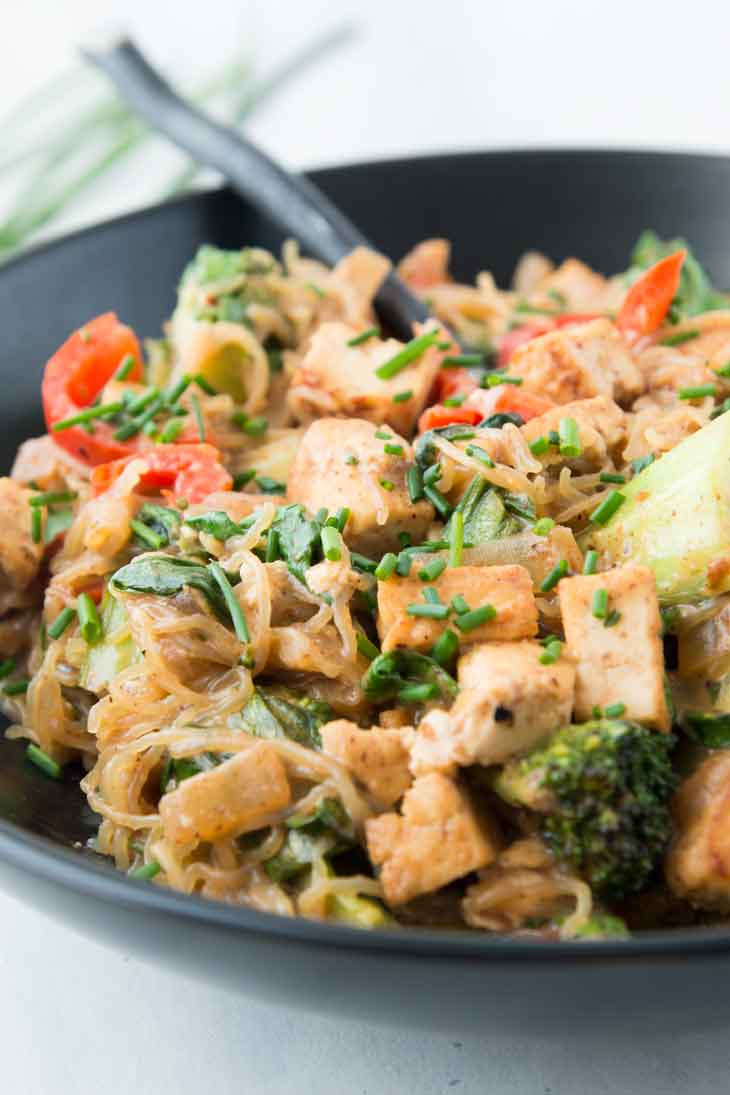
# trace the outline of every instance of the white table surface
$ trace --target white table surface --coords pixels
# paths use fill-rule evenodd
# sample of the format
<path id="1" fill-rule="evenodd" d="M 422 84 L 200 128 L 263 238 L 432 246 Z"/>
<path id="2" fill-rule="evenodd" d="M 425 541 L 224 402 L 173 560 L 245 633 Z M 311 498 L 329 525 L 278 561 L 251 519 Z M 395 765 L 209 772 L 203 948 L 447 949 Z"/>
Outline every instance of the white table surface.
<path id="1" fill-rule="evenodd" d="M 325 26 L 351 18 L 358 37 L 262 110 L 250 130 L 271 152 L 297 167 L 439 149 L 520 145 L 645 145 L 726 151 L 730 145 L 727 111 L 730 89 L 727 49 L 730 9 L 710 0 L 686 4 L 552 0 L 502 0 L 330 3 L 320 0 L 175 0 L 4 0 L 0 6 L 0 113 L 73 56 L 73 44 L 106 21 L 131 27 L 151 53 L 182 79 L 211 69 L 211 61 L 247 41 L 263 71 Z M 542 1042 L 484 1032 L 483 1038 L 422 1035 L 321 1018 L 251 1002 L 171 975 L 88 941 L 8 896 L 0 895 L 0 1089 L 8 1095 L 177 1095 L 315 1092 L 319 1095 L 459 1092 L 520 1095 L 637 1095 L 709 1094 L 726 1089 L 730 1049 L 715 1036 L 665 1037 L 648 1015 L 646 1029 L 619 1044 L 596 1033 L 579 1041 Z M 121 170 L 62 222 L 65 229 L 154 199 L 177 160 L 159 145 Z"/>

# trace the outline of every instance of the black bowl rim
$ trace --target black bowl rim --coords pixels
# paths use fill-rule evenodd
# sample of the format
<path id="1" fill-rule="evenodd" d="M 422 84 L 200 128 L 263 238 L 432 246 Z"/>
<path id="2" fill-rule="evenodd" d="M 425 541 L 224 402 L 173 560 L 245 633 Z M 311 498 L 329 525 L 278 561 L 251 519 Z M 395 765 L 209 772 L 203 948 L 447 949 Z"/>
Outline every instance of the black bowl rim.
<path id="1" fill-rule="evenodd" d="M 431 960 L 462 961 L 480 959 L 494 963 L 593 964 L 603 961 L 712 956 L 730 951 L 730 928 L 714 927 L 643 932 L 623 940 L 546 941 L 522 937 L 492 936 L 474 932 L 403 928 L 366 931 L 330 922 L 287 917 L 245 907 L 229 905 L 131 879 L 112 867 L 0 818 L 0 860 L 46 881 L 128 910 L 196 922 L 201 926 L 276 938 L 301 945 L 379 953 L 396 951 L 399 955 Z M 442 160 L 523 159 L 534 163 L 568 157 L 588 159 L 631 159 L 690 162 L 723 160 L 730 164 L 730 156 L 720 153 L 631 148 L 544 148 L 536 147 L 446 152 L 325 166 L 308 172 L 315 180 L 332 174 L 357 173 L 381 167 L 404 170 Z M 0 275 L 88 235 L 132 221 L 154 217 L 163 207 L 196 203 L 227 187 L 213 187 L 145 206 L 35 245 L 2 265 Z"/>

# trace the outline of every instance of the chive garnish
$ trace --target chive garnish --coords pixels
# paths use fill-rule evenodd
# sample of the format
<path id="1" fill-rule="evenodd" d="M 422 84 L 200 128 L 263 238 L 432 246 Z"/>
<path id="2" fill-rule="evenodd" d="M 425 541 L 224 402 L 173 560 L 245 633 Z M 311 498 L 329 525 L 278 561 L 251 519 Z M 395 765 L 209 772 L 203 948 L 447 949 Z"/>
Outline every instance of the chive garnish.
<path id="1" fill-rule="evenodd" d="M 539 662 L 544 665 L 554 664 L 558 659 L 562 652 L 562 643 L 559 639 L 552 637 L 546 645 L 544 650 L 539 658 Z"/>
<path id="2" fill-rule="evenodd" d="M 165 393 L 165 401 L 170 405 L 175 404 L 181 396 L 188 388 L 192 381 L 192 376 L 185 374 L 169 389 Z"/>
<path id="3" fill-rule="evenodd" d="M 409 576 L 412 567 L 413 555 L 406 551 L 402 551 L 398 556 L 396 568 L 396 573 L 401 577 L 405 577 Z"/>
<path id="4" fill-rule="evenodd" d="M 443 474 L 443 470 L 439 462 L 428 467 L 423 474 L 423 481 L 426 486 L 432 486 L 436 484 Z"/>
<path id="5" fill-rule="evenodd" d="M 386 380 L 395 376 L 409 365 L 414 362 L 429 348 L 438 342 L 440 336 L 435 332 L 429 332 L 413 339 L 409 342 L 395 355 L 376 369 L 375 374 L 378 378 Z"/>
<path id="6" fill-rule="evenodd" d="M 431 503 L 443 519 L 447 520 L 451 514 L 453 508 L 441 492 L 435 486 L 429 485 L 424 485 L 424 495 Z"/>
<path id="7" fill-rule="evenodd" d="M 9 696 L 24 694 L 27 690 L 31 680 L 25 678 L 14 681 L 8 682 L 2 686 L 3 693 Z"/>
<path id="8" fill-rule="evenodd" d="M 678 332 L 668 336 L 659 341 L 659 345 L 666 346 L 678 346 L 699 336 L 700 332 L 698 329 L 693 329 L 682 332 Z"/>
<path id="9" fill-rule="evenodd" d="M 359 464 L 359 459 L 356 454 L 352 453 L 348 453 L 345 457 L 344 463 L 350 466 L 355 466 Z"/>
<path id="10" fill-rule="evenodd" d="M 239 491 L 256 477 L 256 469 L 247 469 L 237 474 L 234 478 L 233 487 L 234 491 Z"/>
<path id="11" fill-rule="evenodd" d="M 583 575 L 594 575 L 597 571 L 598 557 L 598 553 L 595 549 L 590 549 L 585 556 L 583 570 Z"/>
<path id="12" fill-rule="evenodd" d="M 684 387 L 679 389 L 678 394 L 679 398 L 683 400 L 689 400 L 710 397 L 715 397 L 717 393 L 717 385 L 710 383 L 708 384 Z"/>
<path id="13" fill-rule="evenodd" d="M 372 338 L 380 336 L 380 329 L 376 326 L 371 326 L 350 339 L 346 343 L 348 347 L 355 347 L 360 345 Z"/>
<path id="14" fill-rule="evenodd" d="M 394 572 L 397 565 L 398 557 L 392 552 L 387 552 L 381 559 L 374 571 L 376 579 L 380 581 L 386 581 Z"/>
<path id="15" fill-rule="evenodd" d="M 457 616 L 455 622 L 457 627 L 463 632 L 468 632 L 477 628 L 493 620 L 497 617 L 497 610 L 491 603 L 485 603 L 484 605 Z"/>
<path id="16" fill-rule="evenodd" d="M 113 378 L 118 381 L 125 381 L 135 366 L 136 360 L 132 354 L 127 354 L 122 360 Z"/>
<path id="17" fill-rule="evenodd" d="M 29 503 L 30 506 L 46 506 L 70 502 L 76 499 L 78 495 L 76 491 L 59 491 L 55 492 L 47 492 L 31 496 Z"/>
<path id="18" fill-rule="evenodd" d="M 117 401 L 112 403 L 104 404 L 88 408 L 74 415 L 53 424 L 52 428 L 52 432 L 60 432 L 77 425 L 83 425 L 97 419 L 113 416 L 123 410 L 125 406 L 124 401 Z"/>
<path id="19" fill-rule="evenodd" d="M 278 530 L 274 528 L 269 528 L 266 543 L 265 562 L 276 562 L 280 557 L 280 538 Z"/>
<path id="20" fill-rule="evenodd" d="M 546 436 L 542 435 L 535 439 L 529 446 L 530 449 L 533 455 L 540 456 L 544 454 L 550 447 L 550 441 Z"/>
<path id="21" fill-rule="evenodd" d="M 384 452 L 389 455 L 402 456 L 404 452 L 403 446 L 399 444 L 387 443 L 384 446 Z"/>
<path id="22" fill-rule="evenodd" d="M 286 484 L 269 476 L 258 476 L 255 481 L 261 492 L 268 494 L 284 494 L 286 489 Z"/>
<path id="23" fill-rule="evenodd" d="M 448 407 L 460 407 L 464 402 L 467 395 L 461 394 L 443 399 L 443 406 Z"/>
<path id="24" fill-rule="evenodd" d="M 133 416 L 139 414 L 143 411 L 152 403 L 159 398 L 160 392 L 157 387 L 153 386 L 147 389 L 132 400 L 127 406 L 128 413 Z"/>
<path id="25" fill-rule="evenodd" d="M 626 484 L 626 477 L 619 473 L 609 473 L 605 472 L 600 474 L 599 478 L 601 483 L 620 484 Z"/>
<path id="26" fill-rule="evenodd" d="M 161 865 L 156 861 L 151 861 L 142 866 L 130 871 L 127 877 L 138 880 L 149 880 L 155 877 L 161 870 Z"/>
<path id="27" fill-rule="evenodd" d="M 523 383 L 523 377 L 515 377 L 502 373 L 492 373 L 486 377 L 486 387 L 490 388 L 498 386 L 502 384 L 511 384 L 517 386 L 521 386 Z"/>
<path id="28" fill-rule="evenodd" d="M 427 618 L 438 620 L 445 619 L 449 613 L 449 605 L 433 603 L 411 603 L 406 608 L 406 612 L 409 616 Z"/>
<path id="29" fill-rule="evenodd" d="M 356 644 L 358 652 L 365 657 L 368 661 L 372 661 L 381 654 L 376 645 L 362 633 L 358 631 L 356 634 Z"/>
<path id="30" fill-rule="evenodd" d="M 581 455 L 582 450 L 578 425 L 574 418 L 566 417 L 560 420 L 558 433 L 560 441 L 559 448 L 560 454 L 570 458 L 574 458 Z"/>
<path id="31" fill-rule="evenodd" d="M 33 743 L 29 743 L 26 749 L 26 758 L 48 776 L 53 779 L 58 780 L 62 778 L 62 770 L 60 765 L 40 747 Z"/>
<path id="32" fill-rule="evenodd" d="M 196 423 L 198 430 L 200 442 L 204 442 L 206 437 L 206 429 L 201 406 L 197 395 L 193 394 L 191 396 L 191 402 Z"/>
<path id="33" fill-rule="evenodd" d="M 40 507 L 36 506 L 30 510 L 31 520 L 31 538 L 33 543 L 40 543 L 42 539 L 42 511 Z"/>
<path id="34" fill-rule="evenodd" d="M 549 430 L 547 435 L 548 443 L 553 446 L 560 446 L 560 437 L 558 431 L 554 430 Z"/>
<path id="35" fill-rule="evenodd" d="M 652 452 L 646 455 L 632 460 L 630 465 L 634 474 L 638 474 L 653 463 L 656 459 L 656 457 Z"/>
<path id="36" fill-rule="evenodd" d="M 370 559 L 367 557 L 356 552 L 351 552 L 350 559 L 353 567 L 361 572 L 374 573 L 378 565 L 375 560 Z"/>
<path id="37" fill-rule="evenodd" d="M 478 367 L 482 365 L 484 359 L 482 354 L 478 353 L 462 353 L 446 356 L 441 363 L 441 368 Z"/>
<path id="38" fill-rule="evenodd" d="M 165 540 L 149 526 L 136 519 L 131 519 L 129 523 L 132 530 L 140 540 L 154 550 L 158 550 L 165 545 Z"/>
<path id="39" fill-rule="evenodd" d="M 193 375 L 193 382 L 206 394 L 210 396 L 214 396 L 218 394 L 216 390 L 201 373 Z"/>
<path id="40" fill-rule="evenodd" d="M 387 430 L 383 429 L 377 429 L 374 434 L 375 438 L 386 441 L 390 440 L 392 436 Z"/>
<path id="41" fill-rule="evenodd" d="M 161 443 L 172 443 L 176 441 L 183 429 L 183 421 L 179 418 L 171 418 L 166 424 L 161 433 L 159 439 Z"/>
<path id="42" fill-rule="evenodd" d="M 595 524 L 602 526 L 606 525 L 621 506 L 625 500 L 625 495 L 615 489 L 605 498 L 591 515 L 590 520 Z"/>
<path id="43" fill-rule="evenodd" d="M 717 376 L 724 378 L 730 378 L 730 361 L 715 370 L 714 370 Z"/>
<path id="44" fill-rule="evenodd" d="M 84 592 L 79 595 L 77 599 L 76 607 L 81 633 L 87 644 L 92 645 L 98 642 L 102 637 L 103 629 L 96 605 L 88 593 Z"/>
<path id="45" fill-rule="evenodd" d="M 435 558 L 423 566 L 418 572 L 419 579 L 424 582 L 433 582 L 441 575 L 446 568 L 446 560 L 439 558 Z"/>
<path id="46" fill-rule="evenodd" d="M 539 590 L 544 593 L 550 592 L 568 572 L 568 564 L 567 560 L 563 558 L 553 567 L 540 584 Z"/>
<path id="47" fill-rule="evenodd" d="M 340 561 L 341 557 L 340 535 L 338 530 L 330 525 L 325 525 L 321 530 L 320 536 L 322 545 L 323 554 L 327 560 L 335 562 Z"/>
<path id="48" fill-rule="evenodd" d="M 459 646 L 459 639 L 455 632 L 450 629 L 446 629 L 439 637 L 432 649 L 431 655 L 437 663 L 443 666 L 449 665 L 458 650 Z"/>
<path id="49" fill-rule="evenodd" d="M 240 412 L 233 416 L 233 423 L 249 436 L 254 437 L 262 436 L 268 429 L 268 420 L 262 416 L 249 417 Z"/>
<path id="50" fill-rule="evenodd" d="M 434 604 L 442 604 L 438 590 L 433 586 L 428 586 L 422 589 L 422 594 L 425 601 Z"/>
<path id="51" fill-rule="evenodd" d="M 626 705 L 621 702 L 616 702 L 606 706 L 604 710 L 604 715 L 608 718 L 619 718 L 623 716 L 626 710 Z"/>
<path id="52" fill-rule="evenodd" d="M 435 698 L 439 693 L 438 686 L 432 682 L 425 682 L 421 683 L 409 684 L 401 688 L 397 694 L 399 700 L 404 703 L 417 703 L 426 701 Z"/>
<path id="53" fill-rule="evenodd" d="M 591 607 L 593 617 L 604 620 L 606 618 L 608 610 L 608 591 L 604 588 L 598 588 L 593 593 Z"/>
<path id="54" fill-rule="evenodd" d="M 413 397 L 413 392 L 410 388 L 402 391 L 395 394 L 392 398 L 392 402 L 399 404 L 409 401 Z"/>
<path id="55" fill-rule="evenodd" d="M 532 529 L 533 533 L 539 536 L 547 536 L 554 527 L 555 523 L 554 519 L 547 517 L 543 517 L 535 522 Z"/>
<path id="56" fill-rule="evenodd" d="M 450 604 L 453 611 L 459 615 L 464 615 L 470 611 L 470 606 L 463 596 L 464 595 L 459 594 L 452 598 Z"/>
<path id="57" fill-rule="evenodd" d="M 420 467 L 415 464 L 408 466 L 406 474 L 406 483 L 410 501 L 415 503 L 424 497 L 424 488 L 423 479 Z"/>
<path id="58" fill-rule="evenodd" d="M 48 637 L 55 640 L 61 637 L 69 625 L 76 616 L 76 609 L 70 606 L 66 606 L 58 615 L 51 625 L 47 629 L 47 633 Z"/>
<path id="59" fill-rule="evenodd" d="M 235 633 L 240 642 L 247 644 L 250 640 L 250 635 L 243 610 L 231 586 L 227 576 L 218 562 L 210 562 L 207 568 L 217 585 L 222 595 L 234 626 Z"/>
<path id="60" fill-rule="evenodd" d="M 478 461 L 488 468 L 494 468 L 495 466 L 494 462 L 487 452 L 479 446 L 471 444 L 468 444 L 465 450 L 466 455 Z"/>
<path id="61" fill-rule="evenodd" d="M 604 624 L 605 627 L 612 627 L 616 625 L 621 618 L 621 614 L 618 610 L 614 610 L 608 614 L 605 619 Z"/>
<path id="62" fill-rule="evenodd" d="M 463 512 L 456 509 L 451 518 L 450 532 L 449 565 L 453 567 L 457 567 L 461 565 L 463 557 L 464 535 L 464 517 Z"/>

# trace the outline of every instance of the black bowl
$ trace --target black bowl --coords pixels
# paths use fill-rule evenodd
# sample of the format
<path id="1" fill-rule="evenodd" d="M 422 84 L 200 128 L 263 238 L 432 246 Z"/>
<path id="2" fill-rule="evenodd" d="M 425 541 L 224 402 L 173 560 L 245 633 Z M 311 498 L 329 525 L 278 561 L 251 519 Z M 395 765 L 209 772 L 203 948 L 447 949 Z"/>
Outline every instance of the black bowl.
<path id="1" fill-rule="evenodd" d="M 563 1034 L 581 1024 L 687 1029 L 726 1024 L 725 976 L 730 970 L 730 929 L 667 930 L 617 942 L 564 944 L 416 930 L 366 933 L 331 924 L 292 920 L 173 893 L 146 882 L 133 882 L 82 848 L 96 824 L 71 773 L 57 785 L 26 763 L 21 743 L 0 744 L 0 883 L 78 930 L 177 969 L 259 997 L 372 1020 L 453 1030 L 482 1030 L 499 1026 Z M 396 257 L 424 236 L 441 235 L 453 240 L 455 275 L 469 279 L 486 266 L 504 283 L 523 250 L 537 247 L 556 259 L 575 254 L 607 272 L 624 268 L 632 242 L 645 226 L 665 235 L 683 234 L 692 242 L 718 284 L 730 286 L 730 158 L 651 153 L 554 151 L 452 155 L 323 170 L 313 176 L 386 253 Z M 189 197 L 109 222 L 38 249 L 7 265 L 0 273 L 0 374 L 9 386 L 0 407 L 0 458 L 8 469 L 18 443 L 42 430 L 38 385 L 45 359 L 72 329 L 99 313 L 113 308 L 142 335 L 154 335 L 171 311 L 179 272 L 201 241 L 234 247 L 249 242 L 277 250 L 282 241 L 277 230 L 227 190 Z"/>

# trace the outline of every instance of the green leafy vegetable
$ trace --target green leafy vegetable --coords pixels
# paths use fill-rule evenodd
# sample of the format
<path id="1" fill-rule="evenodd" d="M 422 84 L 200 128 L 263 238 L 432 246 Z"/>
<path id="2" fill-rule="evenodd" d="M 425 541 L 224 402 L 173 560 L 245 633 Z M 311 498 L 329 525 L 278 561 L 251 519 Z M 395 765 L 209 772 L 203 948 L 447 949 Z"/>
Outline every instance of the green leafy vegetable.
<path id="1" fill-rule="evenodd" d="M 320 727 L 333 718 L 333 713 L 328 704 L 297 693 L 282 686 L 272 687 L 259 686 L 240 714 L 230 717 L 229 721 L 233 726 L 242 728 L 255 736 L 268 739 L 288 739 L 305 746 L 317 749 L 321 747 Z"/>
<path id="2" fill-rule="evenodd" d="M 600 912 L 596 912 L 580 927 L 575 932 L 573 938 L 578 939 L 615 939 L 628 938 L 630 933 L 624 920 L 616 916 Z"/>
<path id="3" fill-rule="evenodd" d="M 356 844 L 352 823 L 339 799 L 325 798 L 318 803 L 314 813 L 306 816 L 292 816 L 285 822 L 289 831 L 282 850 L 264 863 L 264 868 L 271 879 L 277 882 L 283 882 L 295 877 L 319 859 L 337 854 Z"/>
<path id="4" fill-rule="evenodd" d="M 709 748 L 713 749 L 730 747 L 730 714 L 720 714 L 716 715 L 698 712 L 687 712 L 682 715 L 681 722 L 682 728 L 688 737 Z"/>
<path id="5" fill-rule="evenodd" d="M 726 308 L 730 302 L 730 295 L 720 292 L 713 287 L 708 275 L 695 257 L 686 241 L 680 238 L 662 241 L 653 230 L 646 230 L 640 236 L 634 248 L 631 258 L 632 265 L 628 272 L 629 281 L 636 280 L 640 273 L 652 266 L 661 259 L 683 248 L 687 250 L 687 256 L 683 265 L 679 287 L 671 306 L 670 317 L 675 323 L 684 318 L 712 310 Z"/>
<path id="6" fill-rule="evenodd" d="M 305 582 L 305 571 L 321 558 L 321 533 L 322 523 L 308 518 L 302 504 L 292 504 L 279 508 L 271 526 L 278 536 L 279 552 L 291 571 L 300 581 Z"/>
<path id="7" fill-rule="evenodd" d="M 225 602 L 217 584 L 208 568 L 192 560 L 164 555 L 149 555 L 139 557 L 121 568 L 112 576 L 110 583 L 112 589 L 128 592 L 146 593 L 161 596 L 173 596 L 187 587 L 201 591 L 219 616 L 226 620 L 228 614 Z"/>
<path id="8" fill-rule="evenodd" d="M 458 692 L 458 686 L 452 677 L 431 657 L 409 650 L 399 650 L 380 655 L 373 660 L 362 679 L 362 687 L 367 698 L 374 702 L 384 702 L 399 698 L 405 703 L 411 695 L 417 695 L 411 692 L 414 686 L 424 685 L 433 685 L 433 690 L 427 698 L 439 696 L 442 702 L 451 702 Z"/>
<path id="9" fill-rule="evenodd" d="M 455 512 L 463 513 L 464 529 L 464 540 L 468 543 L 476 545 L 492 541 L 518 532 L 521 526 L 519 522 L 507 514 L 504 500 L 501 492 L 491 487 L 481 475 L 476 475 L 470 482 L 456 507 Z M 453 520 L 452 516 L 444 531 L 444 535 L 450 538 Z"/>
<path id="10" fill-rule="evenodd" d="M 180 526 L 180 514 L 174 509 L 151 503 L 145 503 L 137 515 L 137 520 L 153 531 L 161 541 L 160 546 L 168 546 L 177 538 Z"/>
<path id="11" fill-rule="evenodd" d="M 102 600 L 100 614 L 103 636 L 101 642 L 88 647 L 86 655 L 80 669 L 79 684 L 84 688 L 98 695 L 107 690 L 110 682 L 131 665 L 141 660 L 141 654 L 128 630 L 128 618 L 123 604 L 107 591 Z"/>
<path id="12" fill-rule="evenodd" d="M 232 537 L 241 534 L 243 528 L 236 523 L 223 511 L 210 511 L 205 513 L 186 517 L 184 523 L 196 530 L 210 535 L 223 542 Z"/>

